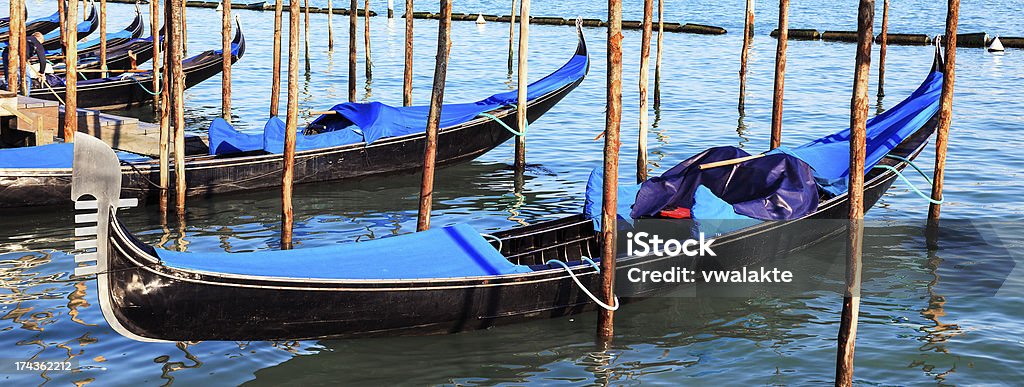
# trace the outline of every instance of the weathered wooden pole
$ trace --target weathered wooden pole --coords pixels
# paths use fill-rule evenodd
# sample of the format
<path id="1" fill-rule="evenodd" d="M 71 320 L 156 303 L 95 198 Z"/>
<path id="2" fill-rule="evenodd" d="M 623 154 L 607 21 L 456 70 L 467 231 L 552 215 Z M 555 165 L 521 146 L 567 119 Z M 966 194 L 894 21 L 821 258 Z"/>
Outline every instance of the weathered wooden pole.
<path id="1" fill-rule="evenodd" d="M 931 196 L 933 200 L 941 201 L 943 197 L 944 172 L 952 112 L 955 72 L 956 51 L 959 8 L 960 0 L 948 0 L 945 37 L 944 45 L 945 53 L 943 86 L 941 91 L 939 117 L 936 139 L 936 157 L 934 171 L 933 185 Z M 928 223 L 930 229 L 936 230 L 939 222 L 941 205 L 933 202 L 929 208 Z M 929 245 L 935 245 L 934 237 L 930 237 Z"/>
<path id="2" fill-rule="evenodd" d="M 310 24 L 309 7 L 308 0 L 304 0 L 303 12 L 304 16 L 304 54 L 305 70 L 308 74 L 311 70 L 311 66 L 309 46 L 309 32 Z"/>
<path id="3" fill-rule="evenodd" d="M 153 44 L 153 90 L 161 91 L 154 96 L 153 105 L 158 118 L 160 130 L 158 154 L 159 162 L 159 184 L 162 190 L 161 197 L 161 209 L 166 211 L 166 193 L 169 186 L 169 152 L 170 134 L 166 104 L 168 100 L 166 78 L 161 72 L 163 61 L 161 50 L 162 44 Z M 159 0 L 150 0 L 150 24 L 151 36 L 154 42 L 161 42 L 159 14 L 161 9 Z M 163 217 L 166 218 L 166 212 Z"/>
<path id="4" fill-rule="evenodd" d="M 98 22 L 99 22 L 100 56 L 100 60 L 102 73 L 102 77 L 107 78 L 107 49 L 106 8 L 107 0 L 100 0 L 100 8 Z M 76 37 L 77 39 L 77 32 Z"/>
<path id="5" fill-rule="evenodd" d="M 512 0 L 511 11 L 511 15 L 509 33 L 508 58 L 507 62 L 508 66 L 508 73 L 513 74 L 514 56 L 515 32 L 516 20 L 517 0 Z"/>
<path id="6" fill-rule="evenodd" d="M 273 43 L 272 76 L 272 85 L 270 109 L 270 116 L 275 117 L 279 115 L 280 78 L 281 66 L 281 44 L 283 9 L 283 0 L 276 0 L 275 5 L 274 39 Z"/>
<path id="7" fill-rule="evenodd" d="M 334 39 L 332 18 L 333 14 L 333 0 L 327 0 L 328 11 L 327 15 L 328 33 L 328 44 L 329 50 L 333 51 L 334 45 Z"/>
<path id="8" fill-rule="evenodd" d="M 290 249 L 292 245 L 293 223 L 293 209 L 292 200 L 294 176 L 295 150 L 298 115 L 298 76 L 299 4 L 298 0 L 291 0 L 289 11 L 289 45 L 288 68 L 288 79 L 285 142 L 283 157 L 284 162 L 282 180 L 282 233 L 281 238 L 282 248 Z"/>
<path id="9" fill-rule="evenodd" d="M 171 30 L 170 35 L 170 43 L 167 54 L 168 62 L 170 94 L 169 106 L 170 122 L 174 131 L 174 145 L 176 206 L 179 214 L 184 214 L 187 188 L 185 168 L 185 143 L 184 131 L 185 127 L 184 108 L 184 100 L 185 78 L 181 63 L 184 53 L 185 9 L 184 0 L 168 0 Z"/>
<path id="10" fill-rule="evenodd" d="M 59 36 L 62 48 L 66 45 L 66 30 L 67 8 L 67 0 L 62 1 L 57 2 L 59 18 Z M 23 29 L 22 33 L 24 36 L 25 32 Z"/>
<path id="11" fill-rule="evenodd" d="M 413 67 L 413 0 L 406 0 L 405 13 L 405 30 L 404 53 L 403 93 L 403 106 L 411 106 L 412 102 L 412 89 Z"/>
<path id="12" fill-rule="evenodd" d="M 655 69 L 654 104 L 655 110 L 660 110 L 661 98 L 661 92 L 660 88 L 661 80 L 662 51 L 663 46 L 664 24 L 663 12 L 664 10 L 664 0 L 658 0 L 658 33 L 656 54 Z"/>
<path id="13" fill-rule="evenodd" d="M 349 29 L 349 46 L 348 69 L 348 98 L 349 102 L 356 102 L 356 69 L 357 63 L 356 40 L 357 16 L 358 7 L 357 0 L 350 0 Z"/>
<path id="14" fill-rule="evenodd" d="M 514 167 L 516 171 L 524 171 L 526 164 L 526 144 L 525 135 L 527 131 L 528 123 L 528 113 L 527 109 L 528 101 L 528 47 L 530 15 L 530 0 L 521 0 L 521 14 L 519 26 L 520 26 L 518 46 L 518 68 L 517 72 L 518 94 L 517 119 L 517 128 L 520 134 L 516 136 L 515 146 Z"/>
<path id="15" fill-rule="evenodd" d="M 738 108 L 740 112 L 744 111 L 745 107 L 746 79 L 747 73 L 747 66 L 749 55 L 750 46 L 752 42 L 754 23 L 754 0 L 746 0 L 746 6 L 743 42 L 741 54 L 741 64 L 739 72 L 740 84 L 739 89 L 739 99 Z"/>
<path id="16" fill-rule="evenodd" d="M 75 134 L 78 130 L 77 101 L 77 61 L 78 57 L 77 48 L 77 28 L 78 0 L 69 0 L 66 8 L 65 31 L 66 35 L 64 40 L 65 44 L 64 50 L 66 71 L 65 78 L 65 93 L 64 136 L 65 142 L 73 142 Z"/>
<path id="17" fill-rule="evenodd" d="M 364 39 L 365 71 L 366 81 L 369 82 L 372 80 L 372 71 L 371 48 L 371 42 L 370 38 L 371 34 L 370 29 L 370 0 L 365 0 L 364 5 Z"/>
<path id="18" fill-rule="evenodd" d="M 388 0 L 387 3 L 387 17 L 388 19 L 392 19 L 394 18 L 393 1 L 394 0 Z"/>
<path id="19" fill-rule="evenodd" d="M 451 0 L 440 0 L 440 12 L 437 50 L 432 92 L 429 106 L 424 155 L 423 170 L 417 224 L 417 231 L 423 231 L 430 228 L 430 218 L 434 181 L 434 173 L 436 165 L 437 135 L 443 99 L 448 61 L 451 45 Z M 407 15 L 411 15 L 411 9 L 407 9 Z"/>
<path id="20" fill-rule="evenodd" d="M 779 147 L 781 143 L 783 104 L 784 84 L 786 61 L 786 53 L 788 42 L 788 10 L 789 0 L 780 0 L 779 13 L 779 30 L 776 57 L 776 63 L 774 79 L 773 106 L 772 111 L 770 148 L 773 149 Z"/>
<path id="21" fill-rule="evenodd" d="M 864 178 L 866 143 L 866 123 L 869 109 L 868 92 L 868 82 L 870 74 L 871 47 L 873 40 L 874 0 L 860 0 L 858 15 L 858 36 L 850 124 L 851 131 L 849 161 L 849 224 L 846 260 L 846 292 L 844 296 L 838 340 L 835 386 L 852 386 L 854 356 L 860 301 L 864 199 Z"/>
<path id="22" fill-rule="evenodd" d="M 601 234 L 602 251 L 601 268 L 602 282 L 601 291 L 602 297 L 608 305 L 614 304 L 615 258 L 616 260 L 617 194 L 620 137 L 619 133 L 621 121 L 622 101 L 622 36 L 621 32 L 622 16 L 622 0 L 609 0 L 607 51 L 607 97 L 604 155 L 603 188 Z M 610 341 L 613 335 L 613 311 L 601 308 L 599 315 L 597 334 L 599 341 L 606 343 Z"/>
<path id="23" fill-rule="evenodd" d="M 884 89 L 885 64 L 888 39 L 887 35 L 888 27 L 888 22 L 889 8 L 890 0 L 884 0 L 883 11 L 883 16 L 881 28 L 880 39 L 879 62 L 879 70 L 878 74 L 879 78 L 878 85 L 877 97 L 881 98 L 885 96 Z"/>
<path id="24" fill-rule="evenodd" d="M 232 42 L 233 38 L 231 16 L 231 0 L 223 1 L 222 14 L 222 53 L 223 57 L 222 80 L 222 118 L 230 123 L 232 119 L 231 108 L 232 81 L 231 77 L 232 57 Z"/>
<path id="25" fill-rule="evenodd" d="M 649 125 L 648 102 L 648 86 L 650 50 L 650 44 L 652 33 L 653 0 L 644 0 L 644 13 L 642 21 L 642 34 L 639 83 L 639 128 L 638 143 L 637 166 L 636 174 L 637 182 L 641 183 L 647 179 L 648 150 L 648 129 Z"/>
<path id="26" fill-rule="evenodd" d="M 21 6 L 24 0 L 12 0 L 10 3 L 10 14 L 7 55 L 8 67 L 6 75 L 8 90 L 18 94 L 21 79 L 24 75 L 24 69 L 21 65 L 21 50 L 24 40 L 21 36 L 24 36 L 25 22 Z"/>
<path id="27" fill-rule="evenodd" d="M 187 52 L 187 26 L 186 7 L 182 1 L 181 14 L 181 27 L 182 31 L 181 36 L 182 51 L 183 55 Z"/>

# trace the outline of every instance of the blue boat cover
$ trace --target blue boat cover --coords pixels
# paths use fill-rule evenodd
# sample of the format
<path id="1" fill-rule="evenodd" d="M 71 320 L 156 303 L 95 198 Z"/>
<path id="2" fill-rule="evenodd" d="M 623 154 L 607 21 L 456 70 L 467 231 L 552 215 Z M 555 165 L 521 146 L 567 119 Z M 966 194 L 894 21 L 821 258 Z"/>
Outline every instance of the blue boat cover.
<path id="1" fill-rule="evenodd" d="M 655 216 L 662 210 L 679 207 L 690 208 L 695 219 L 705 219 L 709 216 L 733 219 L 732 215 L 724 212 L 713 202 L 720 201 L 730 204 L 735 215 L 763 220 L 784 220 L 800 218 L 817 210 L 821 191 L 828 195 L 837 195 L 846 193 L 849 175 L 850 129 L 845 130 L 814 140 L 795 148 L 778 148 L 761 157 L 730 166 L 700 170 L 700 164 L 749 156 L 747 152 L 735 147 L 711 148 L 679 164 L 658 177 L 652 178 L 642 184 L 630 214 L 632 218 Z M 933 71 L 909 97 L 892 108 L 867 121 L 865 174 L 869 172 L 887 154 L 909 136 L 924 126 L 938 110 L 943 74 Z M 709 203 L 697 203 L 706 199 Z"/>
<path id="2" fill-rule="evenodd" d="M 132 39 L 133 35 L 131 31 L 125 30 L 107 34 L 107 41 L 118 39 Z M 101 42 L 100 38 L 96 38 L 85 42 L 79 43 L 77 47 L 79 51 L 81 51 L 99 46 Z M 60 55 L 62 52 L 62 48 L 45 51 L 47 56 L 56 55 Z M 58 30 L 56 34 L 60 34 Z"/>
<path id="3" fill-rule="evenodd" d="M 262 133 L 247 133 L 238 131 L 226 121 L 221 118 L 216 118 L 211 124 L 209 129 L 210 155 L 217 155 L 260 150 L 272 153 L 283 153 L 286 123 L 277 117 L 272 117 L 267 122 Z M 296 151 L 309 150 L 362 142 L 362 135 L 350 128 L 320 134 L 310 135 L 303 134 L 304 128 L 299 127 L 297 131 L 296 142 Z"/>
<path id="4" fill-rule="evenodd" d="M 96 27 L 92 20 L 86 20 L 79 23 L 77 27 L 77 33 L 88 33 Z M 59 28 L 43 35 L 44 41 L 57 39 L 60 35 L 60 30 Z M 54 14 L 47 18 L 38 19 L 38 20 L 32 22 L 41 21 L 50 21 L 59 22 L 59 14 Z M 0 46 L 0 48 L 6 48 L 8 43 L 3 42 Z M 49 50 L 46 55 L 50 55 Z M 27 25 L 32 23 L 28 23 Z"/>
<path id="5" fill-rule="evenodd" d="M 308 136 L 309 146 L 322 147 L 338 146 L 362 142 L 371 144 L 381 138 L 394 137 L 424 132 L 430 106 L 395 107 L 378 102 L 365 103 L 343 103 L 332 107 L 338 114 L 322 115 L 311 122 L 310 126 L 316 126 L 321 133 Z M 446 104 L 441 108 L 440 128 L 448 128 L 471 120 L 483 113 L 518 103 L 517 90 L 496 94 L 474 103 Z M 527 99 L 532 100 L 579 80 L 586 74 L 589 62 L 587 55 L 575 55 L 569 61 L 556 71 L 528 86 Z M 229 132 L 226 123 L 216 123 L 218 127 L 211 126 L 209 136 L 211 144 L 218 143 L 217 147 L 211 146 L 210 154 L 223 154 L 241 150 L 253 150 L 260 133 Z M 280 152 L 280 146 L 264 146 L 267 152 Z M 327 135 L 324 140 L 312 138 Z M 345 132 L 340 134 L 332 134 L 338 131 Z"/>
<path id="6" fill-rule="evenodd" d="M 63 169 L 70 169 L 73 163 L 74 145 L 70 143 L 53 143 L 48 145 L 0 149 L 0 169 L 13 169 L 17 168 L 32 169 L 48 169 L 52 168 Z M 126 152 L 117 151 L 116 154 L 121 161 L 136 163 L 151 161 L 149 157 Z"/>
<path id="7" fill-rule="evenodd" d="M 584 210 L 584 214 L 593 220 L 595 230 L 601 230 L 601 219 L 603 200 L 603 168 L 598 167 L 592 170 L 587 183 L 585 195 Z M 620 182 L 617 192 L 617 219 L 632 224 L 633 219 L 630 215 L 630 211 L 633 206 L 640 188 L 641 184 L 623 184 Z"/>
<path id="8" fill-rule="evenodd" d="M 211 253 L 179 252 L 157 249 L 157 254 L 165 266 L 181 269 L 255 276 L 325 279 L 413 279 L 488 276 L 529 272 L 533 271 L 527 266 L 512 264 L 470 226 L 460 224 L 453 226 L 353 243 L 303 249 L 235 253 L 215 252 Z"/>
<path id="9" fill-rule="evenodd" d="M 49 16 L 33 20 L 25 23 L 27 26 L 35 23 L 47 21 L 55 23 L 60 23 L 60 16 L 59 11 L 54 13 Z M 11 27 L 6 27 L 0 28 L 0 33 L 9 33 Z M 4 47 L 6 46 L 6 42 L 4 42 Z"/>
<path id="10" fill-rule="evenodd" d="M 890 109 L 867 121 L 865 170 L 865 174 L 905 138 L 925 125 L 938 110 L 943 78 L 943 73 L 936 71 L 931 73 L 919 87 L 909 97 Z M 849 175 L 850 130 L 848 129 L 810 142 L 795 148 L 777 148 L 776 151 L 796 156 L 813 167 L 815 178 L 822 188 L 833 195 L 846 193 Z"/>

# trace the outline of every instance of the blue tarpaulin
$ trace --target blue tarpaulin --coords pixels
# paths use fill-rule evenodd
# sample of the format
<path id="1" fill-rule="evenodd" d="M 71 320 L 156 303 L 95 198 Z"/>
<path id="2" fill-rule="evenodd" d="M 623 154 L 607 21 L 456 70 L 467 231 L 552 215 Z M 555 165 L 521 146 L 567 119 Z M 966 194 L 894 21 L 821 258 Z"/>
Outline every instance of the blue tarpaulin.
<path id="1" fill-rule="evenodd" d="M 39 169 L 58 168 L 68 169 L 72 167 L 74 150 L 74 145 L 70 143 L 55 143 L 38 146 L 0 149 L 0 169 L 9 168 Z M 119 159 L 126 162 L 146 162 L 152 160 L 149 157 L 126 152 L 117 151 L 116 153 Z"/>
<path id="2" fill-rule="evenodd" d="M 319 129 L 320 133 L 304 137 L 311 148 L 337 146 L 363 142 L 370 144 L 382 138 L 393 137 L 425 132 L 429 106 L 396 107 L 377 102 L 364 103 L 343 103 L 332 107 L 338 114 L 322 115 L 309 124 Z M 441 108 L 440 128 L 451 127 L 471 120 L 483 113 L 518 103 L 517 90 L 493 95 L 476 103 L 446 104 Z M 529 101 L 579 80 L 585 75 L 588 67 L 588 56 L 575 54 L 567 63 L 553 73 L 529 85 L 527 95 Z M 240 150 L 253 150 L 261 134 L 238 132 L 225 123 L 214 123 L 218 126 L 211 125 L 209 136 L 211 144 L 210 154 L 225 154 Z M 279 152 L 280 147 L 264 147 L 267 152 Z"/>
<path id="3" fill-rule="evenodd" d="M 132 39 L 133 37 L 132 32 L 127 30 L 123 30 L 107 34 L 107 41 L 118 39 Z M 79 52 L 95 47 L 99 46 L 101 42 L 101 38 L 96 38 L 89 41 L 83 42 L 76 45 Z M 57 49 L 45 51 L 47 56 L 58 55 L 62 54 L 62 49 Z M 57 31 L 58 35 L 59 31 Z"/>
<path id="4" fill-rule="evenodd" d="M 799 218 L 816 211 L 823 190 L 826 196 L 846 193 L 849 175 L 850 129 L 845 130 L 814 140 L 795 148 L 777 148 L 762 157 L 729 166 L 700 170 L 698 165 L 750 156 L 747 152 L 735 147 L 712 148 L 688 159 L 664 173 L 643 183 L 630 214 L 632 218 L 655 216 L 662 210 L 678 207 L 691 208 L 695 219 L 710 216 L 733 219 L 730 214 L 723 212 L 719 202 L 728 203 L 736 215 L 763 220 L 785 220 Z M 865 174 L 910 135 L 926 125 L 938 109 L 943 77 L 942 72 L 932 72 L 909 97 L 892 108 L 867 121 Z M 696 203 L 701 197 L 708 203 Z M 699 190 L 707 190 L 701 195 L 697 195 Z"/>
<path id="5" fill-rule="evenodd" d="M 329 279 L 400 279 L 445 278 L 498 275 L 531 272 L 528 266 L 514 264 L 504 257 L 485 239 L 467 224 L 441 228 L 360 242 L 320 247 L 245 253 L 215 252 L 211 253 L 179 252 L 157 249 L 157 254 L 164 264 L 173 268 L 256 276 Z"/>
<path id="6" fill-rule="evenodd" d="M 885 112 L 867 121 L 865 170 L 865 174 L 905 138 L 925 125 L 938 110 L 943 78 L 943 73 L 936 71 L 930 74 L 918 89 L 913 92 L 911 96 Z M 776 152 L 787 153 L 795 156 L 812 166 L 816 180 L 823 189 L 834 195 L 846 193 L 849 175 L 849 150 L 850 130 L 848 129 L 810 142 L 795 148 L 777 148 Z"/>

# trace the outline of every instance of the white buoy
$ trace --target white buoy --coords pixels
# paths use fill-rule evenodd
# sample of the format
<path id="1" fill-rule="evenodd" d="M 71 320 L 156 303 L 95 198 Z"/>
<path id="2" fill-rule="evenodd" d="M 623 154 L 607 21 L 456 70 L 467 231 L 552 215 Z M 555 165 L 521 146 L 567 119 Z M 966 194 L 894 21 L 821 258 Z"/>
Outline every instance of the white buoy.
<path id="1" fill-rule="evenodd" d="M 989 53 L 990 52 L 1001 52 L 1006 51 L 1004 47 L 1001 43 L 998 36 L 996 36 L 991 43 L 988 48 Z"/>
<path id="2" fill-rule="evenodd" d="M 220 3 L 219 1 L 217 8 L 216 7 L 216 12 L 222 12 L 223 10 L 223 1 L 221 1 Z"/>
<path id="3" fill-rule="evenodd" d="M 478 18 L 476 20 L 476 24 L 486 24 L 486 20 L 484 18 L 482 14 L 478 14 Z"/>

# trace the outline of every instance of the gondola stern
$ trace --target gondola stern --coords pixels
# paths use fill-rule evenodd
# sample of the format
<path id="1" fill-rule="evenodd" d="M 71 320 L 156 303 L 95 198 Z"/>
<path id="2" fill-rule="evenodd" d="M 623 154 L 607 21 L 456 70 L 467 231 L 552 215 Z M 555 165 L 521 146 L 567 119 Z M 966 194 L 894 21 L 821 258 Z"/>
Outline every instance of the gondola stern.
<path id="1" fill-rule="evenodd" d="M 244 54 L 245 50 L 245 39 L 242 30 L 239 17 L 236 14 L 235 21 L 236 26 L 235 35 L 232 42 L 233 60 L 235 61 L 239 60 Z"/>
<path id="2" fill-rule="evenodd" d="M 152 342 L 161 340 L 141 336 L 130 330 L 117 318 L 119 314 L 113 301 L 110 287 L 109 268 L 111 253 L 110 235 L 117 209 L 137 206 L 137 199 L 120 199 L 121 185 L 121 173 L 120 162 L 113 150 L 100 140 L 81 132 L 76 137 L 74 147 L 71 194 L 77 210 L 92 210 L 92 212 L 76 214 L 75 220 L 80 226 L 75 229 L 75 236 L 91 238 L 75 241 L 75 249 L 82 252 L 75 256 L 75 267 L 73 276 L 80 277 L 95 275 L 99 301 L 104 318 L 115 331 L 128 338 L 139 341 Z"/>

